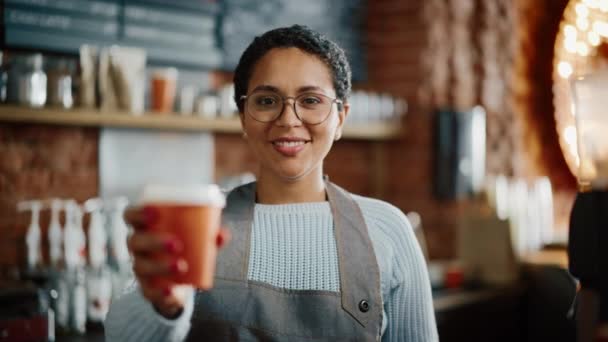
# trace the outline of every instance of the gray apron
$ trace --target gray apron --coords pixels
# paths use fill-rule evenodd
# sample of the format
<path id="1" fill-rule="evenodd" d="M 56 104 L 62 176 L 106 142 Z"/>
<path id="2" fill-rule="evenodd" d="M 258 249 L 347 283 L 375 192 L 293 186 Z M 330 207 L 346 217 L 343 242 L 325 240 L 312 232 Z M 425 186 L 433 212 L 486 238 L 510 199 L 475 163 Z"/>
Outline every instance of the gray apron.
<path id="1" fill-rule="evenodd" d="M 241 186 L 230 192 L 223 215 L 224 226 L 231 229 L 232 241 L 219 252 L 214 287 L 211 291 L 197 291 L 188 341 L 377 341 L 380 337 L 383 304 L 381 299 L 379 269 L 362 213 L 350 194 L 327 180 L 326 190 L 334 221 L 340 280 L 340 292 L 313 290 L 294 290 L 280 288 L 247 279 L 251 233 L 256 192 L 254 183 Z"/>

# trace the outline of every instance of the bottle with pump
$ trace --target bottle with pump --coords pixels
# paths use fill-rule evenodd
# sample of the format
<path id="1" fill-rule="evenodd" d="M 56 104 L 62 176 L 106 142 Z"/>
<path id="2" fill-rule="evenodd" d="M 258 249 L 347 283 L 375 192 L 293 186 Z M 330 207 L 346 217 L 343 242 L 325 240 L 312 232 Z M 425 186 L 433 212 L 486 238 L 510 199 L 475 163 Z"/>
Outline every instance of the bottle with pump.
<path id="1" fill-rule="evenodd" d="M 51 215 L 48 232 L 50 266 L 49 271 L 50 280 L 49 285 L 50 302 L 58 332 L 63 332 L 69 330 L 69 290 L 66 275 L 68 274 L 63 270 L 63 266 L 64 257 L 62 248 L 63 244 L 63 229 L 60 220 L 60 215 L 63 208 L 63 200 L 56 198 L 45 201 L 45 208 L 50 206 Z"/>
<path id="2" fill-rule="evenodd" d="M 65 263 L 68 270 L 84 266 L 86 262 L 85 257 L 86 241 L 84 232 L 82 226 L 82 210 L 76 202 L 72 200 L 68 200 L 65 204 L 66 218 L 66 223 L 64 231 L 64 241 Z"/>
<path id="3" fill-rule="evenodd" d="M 129 228 L 124 219 L 124 213 L 129 201 L 123 197 L 111 199 L 106 201 L 107 214 L 109 218 L 108 224 L 109 238 L 109 264 L 112 270 L 112 293 L 113 297 L 118 296 L 124 289 L 131 279 L 132 275 L 129 251 L 127 245 L 127 240 L 129 232 Z"/>
<path id="4" fill-rule="evenodd" d="M 102 212 L 103 206 L 102 200 L 98 198 L 93 198 L 86 201 L 84 205 L 85 211 L 90 213 L 90 220 L 88 232 L 89 242 L 89 267 L 87 277 L 87 287 L 88 299 L 87 301 L 88 321 L 93 328 L 102 328 L 102 324 L 109 309 L 112 287 L 111 276 L 106 264 L 107 260 L 107 234 L 105 226 L 105 219 Z"/>
<path id="5" fill-rule="evenodd" d="M 50 291 L 54 312 L 55 310 L 55 319 L 57 326 L 58 333 L 68 332 L 70 329 L 69 321 L 70 317 L 70 299 L 71 295 L 70 290 L 70 286 L 68 272 L 64 270 L 58 270 L 53 277 L 52 287 Z"/>
<path id="6" fill-rule="evenodd" d="M 59 218 L 62 206 L 62 201 L 59 199 L 51 199 L 50 203 L 51 211 L 51 216 L 48 233 L 50 264 L 53 269 L 58 269 L 63 259 L 62 251 L 63 237 L 63 231 L 60 222 Z"/>
<path id="7" fill-rule="evenodd" d="M 70 303 L 71 293 L 69 273 L 67 270 L 67 251 L 65 248 L 66 234 L 69 228 L 71 221 L 71 206 L 68 206 L 66 201 L 55 199 L 51 199 L 51 220 L 49 230 L 49 237 L 52 272 L 52 277 L 51 290 L 50 290 L 53 307 L 55 311 L 55 319 L 58 333 L 67 333 L 70 329 Z M 65 213 L 65 222 L 62 230 L 59 220 L 59 215 L 62 208 Z M 54 255 L 59 250 L 59 256 Z"/>
<path id="8" fill-rule="evenodd" d="M 86 334 L 87 308 L 86 276 L 85 269 L 81 267 L 74 270 L 72 274 L 72 289 L 71 308 L 70 327 L 72 331 L 78 334 Z"/>
<path id="9" fill-rule="evenodd" d="M 69 327 L 71 331 L 81 334 L 86 333 L 86 319 L 87 311 L 85 273 L 84 268 L 86 262 L 85 258 L 86 240 L 82 225 L 82 220 L 83 212 L 79 205 L 73 200 L 69 200 L 65 202 L 66 218 L 66 222 L 64 234 L 64 244 L 65 258 L 68 286 L 70 295 L 69 300 Z"/>
<path id="10" fill-rule="evenodd" d="M 27 265 L 28 271 L 33 271 L 41 265 L 41 231 L 39 223 L 39 216 L 42 205 L 40 201 L 32 201 L 27 201 L 19 202 L 17 206 L 17 211 L 24 211 L 31 210 L 31 220 L 27 230 L 26 236 L 27 256 Z"/>

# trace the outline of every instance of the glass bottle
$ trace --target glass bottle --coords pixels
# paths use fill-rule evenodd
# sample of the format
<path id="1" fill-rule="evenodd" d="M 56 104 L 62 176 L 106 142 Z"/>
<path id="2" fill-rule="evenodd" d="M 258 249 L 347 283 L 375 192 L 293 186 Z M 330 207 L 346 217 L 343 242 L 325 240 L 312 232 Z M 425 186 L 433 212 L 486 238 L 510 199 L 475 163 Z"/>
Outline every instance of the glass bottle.
<path id="1" fill-rule="evenodd" d="M 36 54 L 18 58 L 16 63 L 18 82 L 18 103 L 27 106 L 37 108 L 44 106 L 47 98 L 47 78 L 46 74 L 43 70 L 43 58 L 41 54 Z"/>

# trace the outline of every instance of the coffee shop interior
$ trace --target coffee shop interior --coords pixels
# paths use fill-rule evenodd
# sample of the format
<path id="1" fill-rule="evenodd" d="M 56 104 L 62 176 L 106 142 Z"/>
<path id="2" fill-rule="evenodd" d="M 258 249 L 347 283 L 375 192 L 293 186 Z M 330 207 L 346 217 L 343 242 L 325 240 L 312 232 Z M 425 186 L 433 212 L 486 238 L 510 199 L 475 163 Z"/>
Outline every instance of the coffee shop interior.
<path id="1" fill-rule="evenodd" d="M 243 50 L 255 36 L 273 28 L 302 23 L 326 35 L 345 49 L 352 69 L 353 89 L 343 134 L 324 161 L 324 171 L 332 181 L 355 194 L 377 198 L 396 206 L 407 216 L 426 259 L 438 332 L 442 341 L 607 341 L 605 294 L 607 209 L 606 189 L 608 148 L 606 137 L 608 118 L 601 111 L 608 103 L 599 90 L 608 86 L 608 0 L 369 0 L 309 1 L 197 0 L 72 0 L 50 1 L 8 0 L 2 2 L 0 149 L 0 341 L 103 341 L 103 322 L 111 302 L 132 278 L 126 240 L 130 230 L 122 215 L 147 182 L 216 183 L 225 190 L 255 179 L 258 165 L 244 138 L 233 94 L 232 73 Z M 578 217 L 573 210 L 584 197 Z"/>

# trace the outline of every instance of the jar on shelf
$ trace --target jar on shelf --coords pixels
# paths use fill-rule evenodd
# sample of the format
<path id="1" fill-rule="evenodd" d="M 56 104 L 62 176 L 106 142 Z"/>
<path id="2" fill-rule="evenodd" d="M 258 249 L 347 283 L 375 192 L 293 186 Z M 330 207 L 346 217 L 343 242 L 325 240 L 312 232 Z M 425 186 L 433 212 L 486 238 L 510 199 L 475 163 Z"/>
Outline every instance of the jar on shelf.
<path id="1" fill-rule="evenodd" d="M 47 101 L 48 105 L 65 109 L 70 109 L 73 105 L 73 93 L 72 95 L 73 81 L 72 74 L 74 67 L 74 62 L 65 58 L 60 58 L 49 61 L 47 69 L 48 73 L 47 92 Z"/>
<path id="2" fill-rule="evenodd" d="M 11 102 L 26 106 L 38 108 L 45 105 L 47 98 L 47 76 L 43 69 L 43 58 L 42 54 L 34 54 L 30 55 L 23 55 L 12 58 L 8 76 L 8 86 L 7 90 L 8 100 Z"/>

